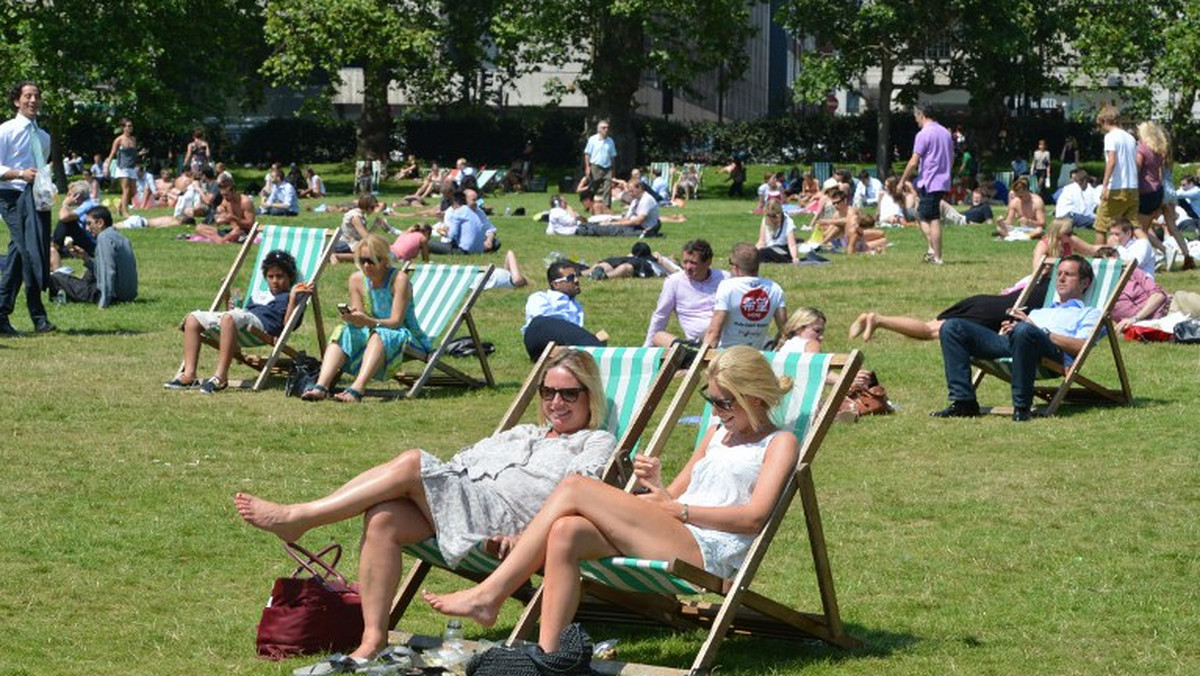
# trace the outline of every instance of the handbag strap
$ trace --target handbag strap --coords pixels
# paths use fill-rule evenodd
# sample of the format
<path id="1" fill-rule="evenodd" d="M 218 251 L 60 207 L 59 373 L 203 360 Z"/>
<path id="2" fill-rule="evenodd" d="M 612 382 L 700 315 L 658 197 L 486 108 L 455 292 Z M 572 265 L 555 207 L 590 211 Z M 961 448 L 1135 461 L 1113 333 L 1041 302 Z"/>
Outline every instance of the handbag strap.
<path id="1" fill-rule="evenodd" d="M 297 543 L 288 542 L 283 545 L 286 552 L 299 564 L 290 577 L 297 577 L 303 571 L 307 571 L 312 577 L 323 580 L 327 580 L 332 577 L 344 585 L 348 585 L 349 581 L 335 568 L 342 555 L 342 546 L 338 543 L 332 543 L 314 554 L 310 551 Z M 323 558 L 332 552 L 333 558 L 332 562 L 328 562 Z"/>

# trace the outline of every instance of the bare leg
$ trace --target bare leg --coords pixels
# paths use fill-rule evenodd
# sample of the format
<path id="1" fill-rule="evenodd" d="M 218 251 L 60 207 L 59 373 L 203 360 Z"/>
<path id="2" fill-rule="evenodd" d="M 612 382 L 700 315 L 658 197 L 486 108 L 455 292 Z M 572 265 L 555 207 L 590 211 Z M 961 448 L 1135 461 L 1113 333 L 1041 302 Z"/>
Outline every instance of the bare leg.
<path id="1" fill-rule="evenodd" d="M 128 217 L 129 205 L 133 198 L 135 185 L 133 179 L 121 178 L 121 196 L 118 208 L 118 214 L 121 219 Z"/>
<path id="2" fill-rule="evenodd" d="M 628 263 L 623 263 L 615 267 L 609 268 L 607 271 L 607 277 L 611 279 L 634 277 L 634 269 L 632 265 Z"/>
<path id="3" fill-rule="evenodd" d="M 505 268 L 510 274 L 513 287 L 518 288 L 526 286 L 529 282 L 522 274 L 519 268 L 517 259 L 514 252 L 510 250 L 505 255 Z"/>
<path id="4" fill-rule="evenodd" d="M 876 329 L 882 328 L 898 333 L 906 337 L 921 340 L 938 340 L 942 320 L 923 321 L 915 318 L 902 316 L 887 316 L 870 313 L 863 335 L 864 340 L 869 341 Z"/>
<path id="5" fill-rule="evenodd" d="M 651 338 L 652 345 L 656 347 L 669 347 L 677 338 L 671 333 L 663 331 L 658 331 Z"/>
<path id="6" fill-rule="evenodd" d="M 364 515 L 364 529 L 359 568 L 359 588 L 362 599 L 364 630 L 360 645 L 350 656 L 371 659 L 386 647 L 391 605 L 403 574 L 402 555 L 403 546 L 423 541 L 434 534 L 434 527 L 424 512 L 411 500 L 401 499 L 382 503 L 369 508 Z"/>
<path id="7" fill-rule="evenodd" d="M 182 329 L 184 333 L 184 366 L 179 378 L 182 383 L 190 383 L 195 381 L 199 356 L 201 348 L 201 335 L 204 329 L 202 325 L 190 313 L 185 319 Z"/>
<path id="8" fill-rule="evenodd" d="M 340 370 L 346 359 L 346 355 L 337 343 L 331 342 L 327 347 L 323 357 L 321 369 L 318 375 L 318 383 L 326 388 L 332 388 L 336 382 L 340 374 Z"/>
<path id="9" fill-rule="evenodd" d="M 385 364 L 385 349 L 381 338 L 373 332 L 369 339 L 363 355 L 358 373 L 351 387 L 360 392 L 364 392 L 367 384 L 370 380 Z"/>
<path id="10" fill-rule="evenodd" d="M 425 517 L 427 524 L 433 524 L 420 477 L 421 452 L 417 450 L 409 450 L 388 462 L 365 471 L 332 493 L 315 501 L 292 504 L 276 504 L 245 493 L 236 493 L 234 500 L 239 515 L 250 525 L 267 531 L 288 542 L 294 541 L 313 528 L 354 517 L 381 503 L 405 499 Z"/>
<path id="11" fill-rule="evenodd" d="M 925 230 L 929 246 L 934 255 L 934 260 L 940 262 L 942 259 L 942 245 L 941 224 L 940 220 L 934 220 L 922 225 Z"/>
<path id="12" fill-rule="evenodd" d="M 445 596 L 425 592 L 424 596 L 434 609 L 444 614 L 468 617 L 487 627 L 494 624 L 502 602 L 543 565 L 547 565 L 546 580 L 569 580 L 569 585 L 577 587 L 577 578 L 561 571 L 551 572 L 550 568 L 571 560 L 576 571 L 580 557 L 596 551 L 606 553 L 614 551 L 633 556 L 671 560 L 677 558 L 696 565 L 703 565 L 699 548 L 688 529 L 673 516 L 638 497 L 594 479 L 572 474 L 562 482 L 523 533 L 514 549 L 488 578 L 475 587 Z M 563 613 L 568 604 L 573 605 L 577 597 L 558 596 L 559 607 L 543 612 L 541 635 L 553 638 L 541 644 L 544 650 L 551 651 L 557 647 L 557 636 L 562 628 L 547 621 L 574 614 L 574 607 Z M 567 517 L 582 517 L 613 549 L 597 548 L 595 539 L 586 535 L 586 528 L 577 530 L 579 520 L 573 520 L 558 528 L 558 521 Z M 547 558 L 551 544 L 554 548 L 554 559 Z M 548 598 L 555 599 L 550 589 L 546 586 Z"/>
<path id="13" fill-rule="evenodd" d="M 239 353 L 238 339 L 238 330 L 231 315 L 225 314 L 221 317 L 220 326 L 220 339 L 219 354 L 214 376 L 219 382 L 224 383 L 228 381 L 228 371 L 232 360 Z"/>

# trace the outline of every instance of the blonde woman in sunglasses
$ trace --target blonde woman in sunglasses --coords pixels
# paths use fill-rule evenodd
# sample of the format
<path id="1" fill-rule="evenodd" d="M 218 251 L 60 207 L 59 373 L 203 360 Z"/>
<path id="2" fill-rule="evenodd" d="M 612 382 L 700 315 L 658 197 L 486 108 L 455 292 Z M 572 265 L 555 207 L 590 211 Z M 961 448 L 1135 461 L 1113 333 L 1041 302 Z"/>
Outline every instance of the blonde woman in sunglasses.
<path id="1" fill-rule="evenodd" d="M 765 523 L 798 457 L 798 441 L 790 431 L 779 430 L 767 415 L 791 385 L 787 378 L 778 379 L 761 353 L 749 346 L 737 346 L 721 351 L 708 368 L 705 396 L 719 422 L 706 433 L 682 471 L 668 486 L 664 484 L 658 458 L 635 457 L 635 474 L 644 493 L 639 496 L 590 478 L 570 475 L 560 484 L 497 570 L 476 587 L 449 595 L 424 594 L 434 609 L 447 615 L 466 616 L 487 627 L 495 623 L 503 600 L 533 573 L 544 569 L 544 592 L 539 631 L 539 648 L 549 653 L 559 649 L 560 634 L 573 617 L 579 601 L 580 560 L 619 555 L 670 560 L 678 558 L 725 578 L 739 568 L 754 537 Z"/>
<path id="2" fill-rule="evenodd" d="M 359 647 L 347 655 L 338 655 L 306 671 L 313 673 L 342 673 L 366 667 L 386 647 L 391 603 L 401 580 L 403 547 L 436 536 L 442 556 L 453 567 L 478 543 L 491 540 L 500 555 L 508 554 L 514 537 L 523 531 L 558 484 L 574 474 L 598 477 L 617 443 L 612 434 L 599 428 L 605 418 L 606 404 L 598 367 L 589 354 L 561 348 L 551 358 L 539 388 L 539 424 L 519 425 L 481 440 L 444 461 L 427 452 L 414 449 L 359 475 L 332 493 L 315 501 L 281 505 L 241 492 L 233 498 L 239 515 L 248 523 L 288 542 L 295 541 L 311 529 L 362 515 L 364 524 L 359 576 L 365 630 Z"/>

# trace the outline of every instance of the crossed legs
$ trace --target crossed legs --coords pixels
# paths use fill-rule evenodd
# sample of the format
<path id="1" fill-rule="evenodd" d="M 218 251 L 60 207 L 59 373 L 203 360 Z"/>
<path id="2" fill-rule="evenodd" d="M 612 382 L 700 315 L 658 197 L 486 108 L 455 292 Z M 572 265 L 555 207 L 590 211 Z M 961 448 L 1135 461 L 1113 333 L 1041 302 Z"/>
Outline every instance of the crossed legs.
<path id="1" fill-rule="evenodd" d="M 552 652 L 558 649 L 559 635 L 573 617 L 579 601 L 579 561 L 620 554 L 668 560 L 678 558 L 698 566 L 704 566 L 700 550 L 690 531 L 671 514 L 642 498 L 594 479 L 572 474 L 562 482 L 523 533 L 513 550 L 486 580 L 472 588 L 443 596 L 426 592 L 424 596 L 434 609 L 444 614 L 468 617 L 487 627 L 494 624 L 503 601 L 533 574 L 544 567 L 543 600 L 538 642 L 544 651 Z"/>
<path id="2" fill-rule="evenodd" d="M 359 647 L 350 655 L 370 659 L 386 646 L 391 602 L 399 585 L 402 572 L 402 546 L 422 541 L 435 534 L 431 515 L 420 477 L 421 452 L 411 449 L 388 462 L 365 471 L 325 497 L 310 502 L 279 505 L 245 493 L 235 494 L 234 501 L 239 515 L 249 524 L 272 533 L 284 541 L 295 541 L 312 528 L 344 520 L 363 514 L 364 524 L 359 576 L 364 622 L 364 633 Z"/>

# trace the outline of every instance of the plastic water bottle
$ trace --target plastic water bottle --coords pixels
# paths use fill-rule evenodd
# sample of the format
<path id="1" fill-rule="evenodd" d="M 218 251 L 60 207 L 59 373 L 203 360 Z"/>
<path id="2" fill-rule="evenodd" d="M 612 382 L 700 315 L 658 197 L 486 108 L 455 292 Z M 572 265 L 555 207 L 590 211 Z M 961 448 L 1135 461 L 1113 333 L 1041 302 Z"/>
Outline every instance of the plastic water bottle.
<path id="1" fill-rule="evenodd" d="M 511 206 L 506 206 L 504 213 L 505 218 L 506 217 L 511 217 L 513 211 Z"/>
<path id="2" fill-rule="evenodd" d="M 67 301 L 65 290 L 59 289 L 54 296 L 54 303 L 58 305 L 66 305 Z"/>
<path id="3" fill-rule="evenodd" d="M 463 645 L 464 635 L 462 624 L 460 620 L 456 618 L 452 618 L 447 623 L 443 636 L 443 648 L 456 649 L 461 649 Z"/>
<path id="4" fill-rule="evenodd" d="M 231 292 L 228 305 L 228 310 L 240 309 L 242 302 L 242 291 L 239 289 L 233 289 Z"/>

